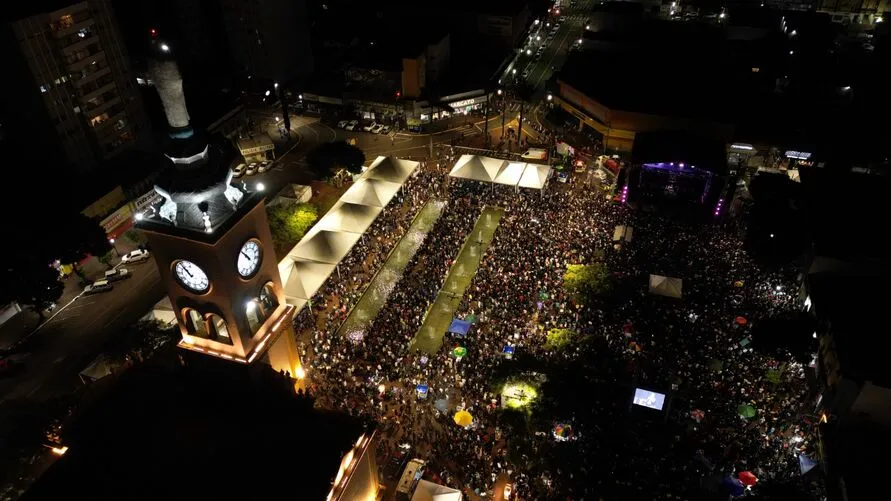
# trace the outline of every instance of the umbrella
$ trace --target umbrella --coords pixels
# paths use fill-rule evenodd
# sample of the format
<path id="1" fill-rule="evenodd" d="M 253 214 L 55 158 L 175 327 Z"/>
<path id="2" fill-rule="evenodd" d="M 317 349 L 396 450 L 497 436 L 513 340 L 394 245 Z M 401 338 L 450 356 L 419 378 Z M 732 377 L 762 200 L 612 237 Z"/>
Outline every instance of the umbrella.
<path id="1" fill-rule="evenodd" d="M 471 315 L 467 315 L 465 319 L 467 322 L 474 323 L 477 321 L 477 316 L 473 314 L 469 314 Z"/>
<path id="2" fill-rule="evenodd" d="M 799 457 L 799 462 L 801 474 L 806 474 L 815 467 L 818 463 L 806 455 L 802 453 Z"/>
<path id="3" fill-rule="evenodd" d="M 744 282 L 740 280 L 734 282 L 734 285 L 739 288 L 744 286 Z"/>
<path id="4" fill-rule="evenodd" d="M 757 413 L 756 409 L 752 406 L 747 404 L 740 404 L 737 409 L 740 416 L 746 419 L 749 419 L 755 416 Z"/>
<path id="5" fill-rule="evenodd" d="M 457 346 L 453 351 L 453 355 L 458 358 L 460 358 L 464 357 L 467 353 L 467 349 L 465 347 Z"/>
<path id="6" fill-rule="evenodd" d="M 416 391 L 419 398 L 426 398 L 429 390 L 429 386 L 427 385 L 422 385 L 420 384 L 416 386 Z"/>
<path id="7" fill-rule="evenodd" d="M 699 409 L 695 409 L 691 411 L 691 418 L 699 422 L 705 417 L 705 412 Z"/>
<path id="8" fill-rule="evenodd" d="M 449 405 L 447 399 L 443 398 L 444 399 L 439 399 L 434 402 L 434 407 L 438 410 L 443 413 L 447 413 Z"/>
<path id="9" fill-rule="evenodd" d="M 756 476 L 750 471 L 742 471 L 738 476 L 739 481 L 743 484 L 747 486 L 751 486 L 756 484 L 758 480 Z"/>
<path id="10" fill-rule="evenodd" d="M 462 427 L 466 427 L 470 425 L 473 421 L 473 416 L 468 412 L 463 410 L 456 413 L 453 418 L 454 422 L 458 425 Z"/>
<path id="11" fill-rule="evenodd" d="M 737 479 L 732 477 L 727 476 L 722 483 L 722 487 L 731 495 L 737 497 L 743 495 L 745 492 L 745 488 L 744 484 Z"/>
<path id="12" fill-rule="evenodd" d="M 735 322 L 740 326 L 744 326 L 747 324 L 747 320 L 746 318 L 741 316 L 737 316 L 735 319 Z"/>

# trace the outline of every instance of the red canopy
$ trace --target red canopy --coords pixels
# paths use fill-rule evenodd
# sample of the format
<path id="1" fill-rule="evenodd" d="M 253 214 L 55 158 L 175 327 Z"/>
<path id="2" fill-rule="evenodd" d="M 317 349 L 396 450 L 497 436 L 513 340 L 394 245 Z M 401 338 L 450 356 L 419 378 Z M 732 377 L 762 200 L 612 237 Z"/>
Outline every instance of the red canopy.
<path id="1" fill-rule="evenodd" d="M 740 482 L 747 486 L 751 486 L 756 484 L 758 480 L 756 476 L 752 472 L 748 471 L 744 471 L 739 474 L 738 478 L 739 478 Z"/>

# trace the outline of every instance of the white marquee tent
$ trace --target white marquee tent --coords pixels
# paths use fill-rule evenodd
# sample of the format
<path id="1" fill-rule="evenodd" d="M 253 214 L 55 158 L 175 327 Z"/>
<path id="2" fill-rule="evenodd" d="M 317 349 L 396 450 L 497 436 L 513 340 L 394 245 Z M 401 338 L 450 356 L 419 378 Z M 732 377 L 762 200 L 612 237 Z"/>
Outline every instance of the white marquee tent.
<path id="1" fill-rule="evenodd" d="M 545 186 L 551 173 L 551 167 L 547 165 L 527 163 L 522 176 L 519 181 L 518 186 L 524 188 L 543 189 Z"/>
<path id="2" fill-rule="evenodd" d="M 374 221 L 383 209 L 380 207 L 343 202 L 337 202 L 316 224 L 313 228 L 324 229 L 334 231 L 343 231 L 353 233 L 363 233 Z"/>
<path id="3" fill-rule="evenodd" d="M 364 174 L 364 178 L 398 183 L 402 184 L 412 175 L 419 165 L 419 162 L 415 161 L 405 160 L 393 157 L 378 156 L 371 164 Z"/>
<path id="4" fill-rule="evenodd" d="M 288 256 L 294 260 L 307 260 L 336 265 L 342 260 L 361 237 L 361 234 L 320 229 L 313 229 L 292 249 Z"/>
<path id="5" fill-rule="evenodd" d="M 335 270 L 338 265 L 302 260 L 296 260 L 292 259 L 290 263 L 280 263 L 279 268 L 286 297 L 289 301 L 294 300 L 309 300 L 322 286 L 327 279 Z"/>
<path id="6" fill-rule="evenodd" d="M 474 155 L 462 155 L 455 164 L 450 173 L 450 177 L 536 189 L 544 189 L 551 172 L 551 167 L 547 165 L 518 162 L 509 162 L 499 159 Z"/>
<path id="7" fill-rule="evenodd" d="M 649 286 L 649 293 L 670 297 L 681 298 L 682 296 L 682 280 L 678 278 L 668 277 L 657 275 L 650 275 Z"/>
<path id="8" fill-rule="evenodd" d="M 397 183 L 375 179 L 370 179 L 363 177 L 347 190 L 339 201 L 363 205 L 368 205 L 378 207 L 385 207 L 398 191 L 401 187 L 401 183 Z"/>
<path id="9" fill-rule="evenodd" d="M 418 483 L 415 491 L 410 501 L 463 501 L 463 494 L 458 490 L 454 489 L 431 482 L 422 479 Z"/>

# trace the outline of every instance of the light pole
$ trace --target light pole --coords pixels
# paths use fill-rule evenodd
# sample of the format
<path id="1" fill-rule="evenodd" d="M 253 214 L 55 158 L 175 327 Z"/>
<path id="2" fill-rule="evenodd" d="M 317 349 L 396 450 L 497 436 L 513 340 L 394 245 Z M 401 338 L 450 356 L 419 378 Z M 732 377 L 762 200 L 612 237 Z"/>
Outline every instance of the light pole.
<path id="1" fill-rule="evenodd" d="M 119 253 L 116 247 L 114 238 L 110 238 L 109 241 L 109 242 L 114 252 L 116 257 L 119 257 Z"/>

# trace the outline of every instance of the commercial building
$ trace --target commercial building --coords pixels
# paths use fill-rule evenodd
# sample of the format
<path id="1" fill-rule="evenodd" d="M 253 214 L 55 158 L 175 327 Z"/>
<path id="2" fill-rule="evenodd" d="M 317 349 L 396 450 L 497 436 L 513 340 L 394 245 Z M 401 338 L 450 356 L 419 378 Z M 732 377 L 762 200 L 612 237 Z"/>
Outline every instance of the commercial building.
<path id="1" fill-rule="evenodd" d="M 147 123 L 118 26 L 111 0 L 88 0 L 48 12 L 37 12 L 9 23 L 11 33 L 3 48 L 13 74 L 4 85 L 3 99 L 15 123 L 52 136 L 50 141 L 80 173 L 91 172 L 136 144 L 145 136 Z"/>
<path id="2" fill-rule="evenodd" d="M 313 71 L 314 65 L 305 0 L 265 0 L 261 2 L 249 2 L 241 0 L 222 0 L 223 17 L 233 57 L 240 70 L 246 75 L 274 82 L 287 82 L 293 79 L 305 76 Z"/>

